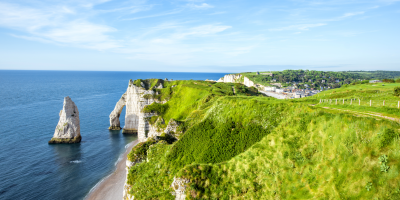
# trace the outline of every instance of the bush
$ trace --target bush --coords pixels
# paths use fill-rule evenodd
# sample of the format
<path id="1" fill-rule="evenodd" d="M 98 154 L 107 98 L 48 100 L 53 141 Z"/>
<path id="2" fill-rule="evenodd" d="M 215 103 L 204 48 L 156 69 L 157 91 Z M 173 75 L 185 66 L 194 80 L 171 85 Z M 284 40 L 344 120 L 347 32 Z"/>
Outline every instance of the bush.
<path id="1" fill-rule="evenodd" d="M 389 83 L 395 83 L 394 79 L 383 79 L 382 82 Z"/>
<path id="2" fill-rule="evenodd" d="M 154 103 L 151 104 L 146 106 L 143 108 L 143 112 L 148 113 L 152 112 L 156 112 L 159 115 L 163 115 L 166 111 L 168 109 L 168 105 L 166 104 L 162 104 L 154 102 Z"/>
<path id="3" fill-rule="evenodd" d="M 393 129 L 387 128 L 385 130 L 384 128 L 383 134 L 382 132 L 380 143 L 380 147 L 385 147 L 389 145 L 393 140 L 393 139 L 398 137 L 398 135 Z"/>
<path id="4" fill-rule="evenodd" d="M 147 151 L 151 145 L 155 144 L 156 142 L 156 140 L 151 138 L 145 142 L 140 143 L 136 145 L 136 146 L 132 148 L 131 152 L 129 153 L 127 157 L 128 159 L 129 160 L 133 162 L 139 162 L 145 159 L 146 159 L 147 155 Z"/>
<path id="5" fill-rule="evenodd" d="M 396 96 L 400 96 L 400 87 L 395 87 L 394 90 L 394 95 Z"/>

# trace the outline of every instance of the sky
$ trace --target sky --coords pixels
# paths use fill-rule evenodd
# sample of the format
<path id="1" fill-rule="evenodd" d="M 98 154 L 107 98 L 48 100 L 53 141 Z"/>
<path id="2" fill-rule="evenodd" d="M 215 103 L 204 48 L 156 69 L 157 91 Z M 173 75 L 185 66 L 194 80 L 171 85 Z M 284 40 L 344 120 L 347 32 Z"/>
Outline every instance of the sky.
<path id="1" fill-rule="evenodd" d="M 5 0 L 0 0 L 0 69 L 19 70 L 62 70 L 117 71 L 220 72 L 236 72 L 299 69 L 339 71 L 352 70 L 400 70 L 400 0 L 205 0 Z"/>

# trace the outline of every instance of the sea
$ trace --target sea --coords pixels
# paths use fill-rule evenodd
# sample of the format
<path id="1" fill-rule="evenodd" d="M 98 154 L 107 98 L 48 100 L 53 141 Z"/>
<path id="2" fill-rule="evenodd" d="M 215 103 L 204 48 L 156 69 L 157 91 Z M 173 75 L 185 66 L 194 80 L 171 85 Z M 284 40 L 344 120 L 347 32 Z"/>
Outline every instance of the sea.
<path id="1" fill-rule="evenodd" d="M 126 150 L 127 144 L 137 139 L 137 135 L 126 135 L 119 131 L 109 131 L 109 115 L 122 94 L 126 91 L 129 80 L 155 78 L 181 80 L 203 80 L 208 79 L 217 80 L 226 74 L 220 73 L 187 73 L 165 72 L 133 72 L 89 71 L 38 71 L 0 70 L 0 200 L 75 200 L 84 199 L 91 189 L 103 179 L 114 171 L 118 161 Z M 63 106 L 63 100 L 67 96 L 71 97 L 79 109 L 82 141 L 78 144 L 63 144 L 49 145 L 48 142 L 52 137 L 59 119 L 59 113 Z M 120 116 L 122 128 L 124 126 L 125 108 Z"/>

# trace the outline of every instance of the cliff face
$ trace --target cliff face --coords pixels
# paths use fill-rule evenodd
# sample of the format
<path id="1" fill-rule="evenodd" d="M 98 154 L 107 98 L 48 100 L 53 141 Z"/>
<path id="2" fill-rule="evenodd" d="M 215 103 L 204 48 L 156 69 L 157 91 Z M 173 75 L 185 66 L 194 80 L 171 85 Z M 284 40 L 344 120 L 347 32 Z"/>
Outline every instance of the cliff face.
<path id="1" fill-rule="evenodd" d="M 218 80 L 217 82 L 231 83 L 235 83 L 239 82 L 239 81 L 242 76 L 241 74 L 236 75 L 234 74 L 230 74 L 226 75 Z"/>
<path id="2" fill-rule="evenodd" d="M 244 77 L 244 82 L 242 83 L 248 87 L 254 87 L 257 86 L 253 83 L 255 82 L 253 82 L 249 79 L 246 77 Z"/>
<path id="3" fill-rule="evenodd" d="M 256 86 L 256 84 L 252 81 L 246 77 L 244 77 L 240 74 L 237 75 L 233 74 L 228 74 L 218 80 L 217 82 L 232 83 L 241 83 L 247 86 L 248 87 Z M 242 76 L 243 78 L 243 83 L 241 80 Z"/>
<path id="4" fill-rule="evenodd" d="M 154 98 L 144 98 L 144 95 L 150 96 L 149 95 L 153 96 L 154 95 L 154 91 L 145 89 L 143 83 L 142 87 L 138 87 L 134 85 L 132 81 L 130 81 L 129 84 L 126 94 L 126 108 L 125 125 L 123 131 L 123 133 L 138 133 L 140 123 L 139 120 L 141 121 L 143 127 L 143 119 L 145 116 L 145 114 L 141 112 L 144 107 L 153 103 L 154 102 Z"/>
<path id="5" fill-rule="evenodd" d="M 160 103 L 166 103 L 164 102 L 160 102 L 154 98 L 155 93 L 152 89 L 146 90 L 146 83 L 141 82 L 139 87 L 130 80 L 127 90 L 120 99 L 117 103 L 114 109 L 110 115 L 110 130 L 120 130 L 120 122 L 119 118 L 121 113 L 124 106 L 126 106 L 125 125 L 123 129 L 123 133 L 137 133 L 139 142 L 147 141 L 147 138 L 160 135 L 163 132 L 156 132 L 153 128 L 152 130 L 149 123 L 146 119 L 153 116 L 155 113 L 146 113 L 142 112 L 144 107 L 151 104 L 155 102 Z M 160 89 L 163 87 L 161 82 L 154 87 Z"/>
<path id="6" fill-rule="evenodd" d="M 79 112 L 77 107 L 70 97 L 68 97 L 68 96 L 64 98 L 63 108 L 60 112 L 59 114 L 60 118 L 55 130 L 53 137 L 49 142 L 50 143 L 78 143 L 81 141 L 80 128 Z"/>

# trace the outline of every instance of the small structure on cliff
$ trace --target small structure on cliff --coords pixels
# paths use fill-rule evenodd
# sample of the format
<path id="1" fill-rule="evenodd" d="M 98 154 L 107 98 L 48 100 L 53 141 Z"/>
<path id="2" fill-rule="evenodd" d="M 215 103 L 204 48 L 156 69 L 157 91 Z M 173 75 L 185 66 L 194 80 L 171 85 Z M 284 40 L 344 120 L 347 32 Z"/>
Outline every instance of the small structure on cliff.
<path id="1" fill-rule="evenodd" d="M 53 137 L 48 143 L 50 144 L 65 143 L 78 143 L 81 141 L 80 128 L 79 112 L 77 107 L 70 97 L 69 98 L 68 96 L 64 98 L 63 108 L 60 112 L 59 114 L 60 118 L 55 130 Z"/>

